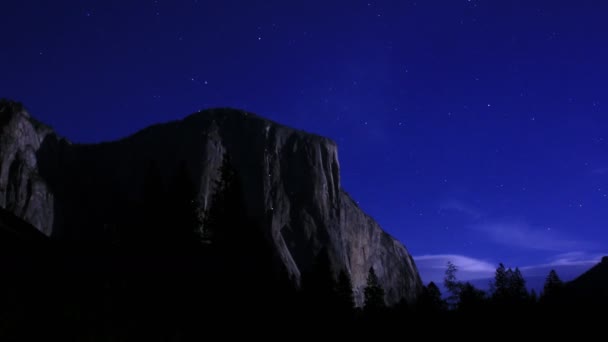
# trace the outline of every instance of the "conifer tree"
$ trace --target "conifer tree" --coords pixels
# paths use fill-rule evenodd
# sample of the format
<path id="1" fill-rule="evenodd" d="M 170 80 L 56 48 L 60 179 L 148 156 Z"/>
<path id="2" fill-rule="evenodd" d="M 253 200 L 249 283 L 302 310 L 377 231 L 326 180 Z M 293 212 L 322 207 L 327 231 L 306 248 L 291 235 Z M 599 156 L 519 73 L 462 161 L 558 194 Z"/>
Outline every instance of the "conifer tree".
<path id="1" fill-rule="evenodd" d="M 459 300 L 458 305 L 458 310 L 462 312 L 479 312 L 482 308 L 484 304 L 485 300 L 485 292 L 474 287 L 470 282 L 466 282 L 460 286 Z"/>
<path id="2" fill-rule="evenodd" d="M 452 309 L 456 308 L 459 299 L 461 288 L 461 283 L 457 281 L 456 275 L 457 271 L 457 266 L 450 261 L 447 261 L 447 267 L 445 272 L 444 281 L 444 285 L 450 294 L 447 299 L 448 306 Z"/>
<path id="3" fill-rule="evenodd" d="M 336 287 L 336 293 L 338 305 L 340 310 L 349 312 L 354 309 L 355 305 L 351 278 L 349 274 L 345 271 L 341 270 L 338 276 L 338 279 Z"/>
<path id="4" fill-rule="evenodd" d="M 526 282 L 520 270 L 516 267 L 512 273 L 511 278 L 509 282 L 510 287 L 509 291 L 510 299 L 513 303 L 518 304 L 523 304 L 527 302 L 528 298 L 528 294 L 526 286 Z"/>
<path id="5" fill-rule="evenodd" d="M 380 284 L 376 274 L 373 268 L 374 267 L 370 267 L 368 274 L 366 286 L 364 290 L 364 296 L 365 300 L 364 305 L 364 309 L 368 312 L 376 312 L 386 307 L 385 298 L 385 292 Z"/>
<path id="6" fill-rule="evenodd" d="M 447 304 L 442 298 L 441 292 L 439 288 L 435 283 L 431 281 L 428 285 L 424 287 L 423 291 L 418 301 L 418 309 L 423 312 L 435 313 L 443 311 L 447 308 Z"/>
<path id="7" fill-rule="evenodd" d="M 554 269 L 551 269 L 544 283 L 543 292 L 541 296 L 541 301 L 546 302 L 544 303 L 550 302 L 554 302 L 558 299 L 562 292 L 564 286 L 562 281 L 559 277 L 557 273 Z"/>
<path id="8" fill-rule="evenodd" d="M 495 303 L 499 304 L 503 304 L 508 301 L 509 293 L 510 278 L 509 271 L 505 267 L 503 263 L 499 263 L 499 265 L 496 270 L 495 273 L 494 281 L 491 285 L 492 293 L 492 299 Z"/>

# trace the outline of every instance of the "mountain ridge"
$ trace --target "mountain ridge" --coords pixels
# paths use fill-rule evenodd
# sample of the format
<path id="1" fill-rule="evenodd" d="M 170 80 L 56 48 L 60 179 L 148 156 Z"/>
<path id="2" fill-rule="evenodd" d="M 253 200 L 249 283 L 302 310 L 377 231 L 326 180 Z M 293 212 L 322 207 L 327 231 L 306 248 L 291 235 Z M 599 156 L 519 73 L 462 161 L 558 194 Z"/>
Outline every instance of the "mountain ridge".
<path id="1" fill-rule="evenodd" d="M 182 162 L 193 176 L 197 199 L 203 211 L 208 208 L 223 155 L 229 155 L 243 185 L 247 214 L 265 227 L 277 254 L 290 275 L 298 281 L 321 250 L 326 249 L 336 272 L 343 268 L 352 276 L 357 304 L 361 306 L 368 268 L 373 267 L 386 291 L 386 300 L 391 305 L 403 300 L 413 302 L 423 288 L 415 263 L 405 247 L 382 229 L 341 187 L 337 145 L 332 139 L 284 126 L 243 110 L 218 108 L 197 112 L 182 119 L 147 127 L 122 139 L 95 144 L 73 144 L 44 125 L 33 123 L 27 111 L 5 103 L 0 109 L 0 132 L 4 138 L 0 140 L 0 205 L 22 218 L 46 234 L 61 239 L 95 238 L 111 232 L 123 209 L 142 199 L 145 175 L 151 163 L 158 165 L 162 186 L 167 186 L 177 166 Z"/>

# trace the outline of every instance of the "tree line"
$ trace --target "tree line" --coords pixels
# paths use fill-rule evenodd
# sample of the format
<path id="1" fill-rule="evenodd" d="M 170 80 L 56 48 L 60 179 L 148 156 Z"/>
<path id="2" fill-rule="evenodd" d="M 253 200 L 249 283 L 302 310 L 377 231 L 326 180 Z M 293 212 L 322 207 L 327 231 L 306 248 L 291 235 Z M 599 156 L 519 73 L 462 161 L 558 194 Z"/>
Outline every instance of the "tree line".
<path id="1" fill-rule="evenodd" d="M 354 333 L 389 326 L 422 329 L 417 323 L 441 323 L 489 313 L 559 311 L 564 286 L 554 270 L 549 274 L 541 296 L 526 290 L 526 282 L 519 270 L 499 265 L 489 293 L 457 279 L 457 267 L 448 262 L 444 282 L 447 293 L 444 297 L 438 286 L 431 282 L 420 293 L 416 302 L 402 302 L 389 307 L 385 300 L 385 292 L 373 268 L 368 269 L 366 285 L 362 290 L 361 301 L 357 304 L 349 270 L 336 270 L 327 249 L 318 250 L 310 268 L 304 269 L 298 283 L 279 261 L 263 220 L 251 218 L 247 213 L 240 178 L 226 154 L 219 169 L 214 193 L 205 211 L 200 211 L 193 180 L 185 163 L 180 163 L 165 188 L 158 165 L 151 161 L 143 181 L 141 201 L 127 206 L 118 198 L 115 204 L 122 209 L 116 216 L 116 227 L 101 244 L 91 245 L 81 241 L 60 243 L 61 252 L 41 259 L 37 274 L 6 276 L 0 287 L 0 319 L 0 338 L 22 337 L 22 332 L 55 331 L 62 337 L 75 340 L 104 339 L 133 339 L 164 340 L 203 339 L 210 331 L 223 326 L 241 327 L 262 321 L 301 330 L 304 326 Z M 33 325 L 44 327 L 35 331 L 28 328 Z M 38 284 L 44 284 L 45 290 L 40 292 Z"/>
<path id="2" fill-rule="evenodd" d="M 447 296 L 442 296 L 440 289 L 434 282 L 430 282 L 425 288 L 419 300 L 419 305 L 423 311 L 428 311 L 436 313 L 450 311 L 463 314 L 495 312 L 529 312 L 533 310 L 553 310 L 565 301 L 565 285 L 556 272 L 553 268 L 546 277 L 543 289 L 539 296 L 533 288 L 529 292 L 526 286 L 526 281 L 519 268 L 506 268 L 503 263 L 499 263 L 493 279 L 490 283 L 490 290 L 487 292 L 477 288 L 471 282 L 464 282 L 457 279 L 457 266 L 448 261 L 443 282 L 444 287 L 447 291 Z"/>

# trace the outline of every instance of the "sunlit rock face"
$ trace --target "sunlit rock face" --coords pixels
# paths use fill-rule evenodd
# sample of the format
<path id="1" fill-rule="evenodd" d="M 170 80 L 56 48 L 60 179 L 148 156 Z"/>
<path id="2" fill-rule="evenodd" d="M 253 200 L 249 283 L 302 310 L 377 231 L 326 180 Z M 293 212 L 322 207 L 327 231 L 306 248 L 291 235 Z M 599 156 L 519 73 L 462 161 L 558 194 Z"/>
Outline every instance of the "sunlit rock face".
<path id="1" fill-rule="evenodd" d="M 341 187 L 337 146 L 332 140 L 283 126 L 246 112 L 232 109 L 215 109 L 199 112 L 182 120 L 149 127 L 120 141 L 89 145 L 73 144 L 57 135 L 49 128 L 37 122 L 18 104 L 4 101 L 0 107 L 0 205 L 31 224 L 45 234 L 60 239 L 93 239 L 116 232 L 112 229 L 121 213 L 142 199 L 145 175 L 152 163 L 157 166 L 164 186 L 168 186 L 175 169 L 185 164 L 193 179 L 202 213 L 209 206 L 224 154 L 228 154 L 242 184 L 247 215 L 263 229 L 282 265 L 297 283 L 321 250 L 327 250 L 335 273 L 344 270 L 351 274 L 357 305 L 363 305 L 363 293 L 369 268 L 374 268 L 385 290 L 387 304 L 395 304 L 402 300 L 413 302 L 423 288 L 415 264 L 404 246 L 381 229 L 375 221 L 364 213 Z"/>

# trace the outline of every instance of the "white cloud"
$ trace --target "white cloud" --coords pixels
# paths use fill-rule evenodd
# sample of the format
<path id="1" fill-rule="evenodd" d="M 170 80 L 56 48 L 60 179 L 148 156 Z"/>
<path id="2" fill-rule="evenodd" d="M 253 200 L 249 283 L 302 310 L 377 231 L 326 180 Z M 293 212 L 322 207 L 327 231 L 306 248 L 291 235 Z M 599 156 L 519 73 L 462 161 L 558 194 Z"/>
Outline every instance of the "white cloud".
<path id="1" fill-rule="evenodd" d="M 556 255 L 549 260 L 548 262 L 540 264 L 521 267 L 522 273 L 526 276 L 546 276 L 551 269 L 555 269 L 559 276 L 567 280 L 579 275 L 601 261 L 601 259 L 604 254 L 591 254 L 584 252 L 569 252 Z"/>
<path id="2" fill-rule="evenodd" d="M 440 286 L 443 282 L 444 275 L 447 267 L 447 262 L 450 261 L 456 266 L 458 270 L 456 275 L 458 280 L 464 281 L 476 279 L 492 277 L 495 271 L 496 266 L 486 261 L 469 257 L 463 255 L 451 254 L 442 254 L 438 255 L 429 255 L 415 256 L 414 259 L 424 284 L 428 284 L 431 280 Z"/>
<path id="3" fill-rule="evenodd" d="M 447 262 L 450 261 L 456 265 L 458 269 L 456 276 L 458 281 L 472 281 L 476 287 L 486 290 L 488 289 L 488 284 L 492 281 L 497 265 L 484 260 L 457 254 L 440 254 L 436 255 L 429 255 L 415 256 L 414 258 L 422 280 L 425 285 L 432 281 L 442 288 Z M 551 269 L 555 270 L 563 281 L 569 281 L 577 277 L 601 261 L 602 256 L 608 254 L 591 254 L 584 252 L 569 252 L 555 255 L 547 260 L 547 262 L 519 267 L 528 282 L 529 287 L 534 288 L 538 291 L 542 290 L 544 279 L 548 274 Z M 511 265 L 505 264 L 509 267 L 514 267 L 519 265 Z"/>

